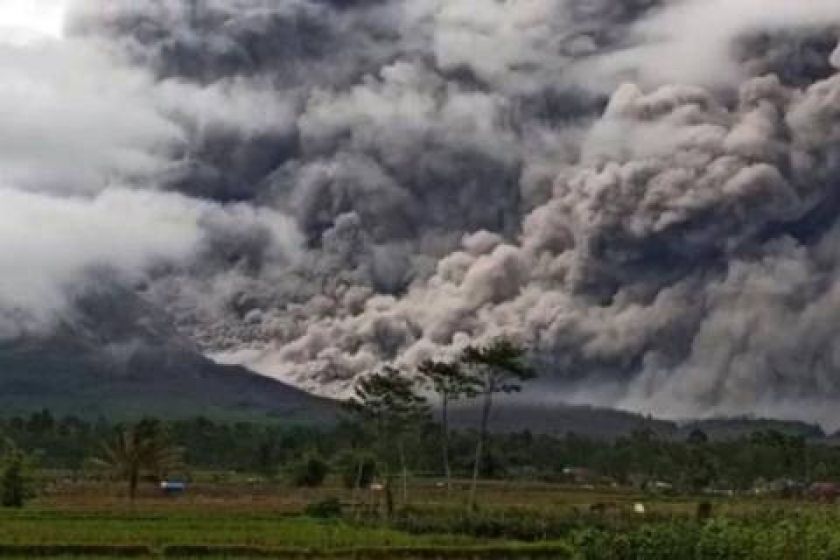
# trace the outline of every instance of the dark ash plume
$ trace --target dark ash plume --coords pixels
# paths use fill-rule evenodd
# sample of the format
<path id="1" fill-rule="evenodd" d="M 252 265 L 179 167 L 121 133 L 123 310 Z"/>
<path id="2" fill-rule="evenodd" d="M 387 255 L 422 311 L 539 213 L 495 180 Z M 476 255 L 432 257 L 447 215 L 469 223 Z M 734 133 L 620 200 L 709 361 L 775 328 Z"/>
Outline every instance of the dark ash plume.
<path id="1" fill-rule="evenodd" d="M 412 364 L 503 333 L 528 343 L 550 383 L 578 400 L 678 416 L 755 412 L 839 423 L 827 403 L 840 392 L 837 346 L 840 185 L 840 9 L 835 0 L 791 3 L 785 0 L 378 0 L 347 2 L 319 0 L 157 0 L 146 2 L 84 0 L 76 6 L 70 28 L 80 41 L 102 41 L 127 68 L 146 76 L 150 110 L 164 131 L 154 135 L 154 159 L 131 185 L 199 205 L 186 253 L 156 255 L 137 283 L 146 301 L 170 312 L 182 332 L 219 360 L 240 363 L 319 392 L 339 393 L 359 375 L 388 361 Z M 721 9 L 731 17 L 716 26 Z"/>

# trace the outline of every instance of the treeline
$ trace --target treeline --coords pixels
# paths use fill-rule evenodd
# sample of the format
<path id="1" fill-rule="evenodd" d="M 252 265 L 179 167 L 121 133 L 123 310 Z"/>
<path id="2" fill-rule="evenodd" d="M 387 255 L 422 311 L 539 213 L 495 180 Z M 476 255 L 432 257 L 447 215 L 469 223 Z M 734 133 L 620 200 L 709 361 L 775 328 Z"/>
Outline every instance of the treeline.
<path id="1" fill-rule="evenodd" d="M 424 362 L 411 372 L 388 366 L 361 378 L 336 425 L 317 427 L 217 421 L 206 418 L 166 421 L 147 419 L 135 425 L 112 424 L 104 418 L 94 422 L 75 417 L 56 418 L 46 410 L 27 417 L 0 421 L 0 434 L 17 449 L 38 461 L 42 467 L 81 470 L 95 463 L 137 478 L 140 471 L 161 478 L 175 470 L 182 476 L 193 470 L 223 470 L 255 473 L 271 478 L 282 474 L 299 485 L 319 485 L 329 473 L 340 475 L 349 487 L 361 488 L 375 479 L 384 484 L 390 511 L 398 479 L 405 497 L 408 478 L 419 475 L 440 477 L 449 489 L 453 478 L 470 478 L 470 502 L 473 506 L 478 478 L 518 478 L 586 484 L 623 484 L 674 492 L 733 491 L 781 484 L 784 488 L 803 487 L 811 482 L 840 480 L 840 448 L 770 429 L 726 441 L 712 441 L 698 428 L 682 441 L 661 437 L 647 429 L 609 442 L 570 434 L 562 436 L 529 433 L 495 434 L 489 423 L 495 395 L 519 391 L 535 374 L 527 362 L 528 350 L 503 336 L 478 346 L 469 346 L 449 360 Z M 453 430 L 449 423 L 449 409 L 455 401 L 474 401 L 479 419 L 471 429 Z"/>
<path id="2" fill-rule="evenodd" d="M 561 436 L 526 432 L 488 435 L 486 455 L 480 470 L 482 478 L 513 478 L 552 481 L 580 480 L 580 471 L 587 470 L 592 483 L 611 481 L 623 484 L 672 483 L 677 491 L 712 488 L 746 490 L 760 483 L 788 479 L 805 483 L 825 480 L 840 481 L 840 447 L 768 430 L 724 441 L 711 441 L 699 429 L 680 442 L 645 430 L 610 442 L 569 434 Z M 183 450 L 184 461 L 190 469 L 235 471 L 272 477 L 281 475 L 287 467 L 308 456 L 321 458 L 335 475 L 341 475 L 350 455 L 364 453 L 365 438 L 357 423 L 348 420 L 323 428 L 251 423 L 227 423 L 199 417 L 187 420 L 161 421 L 172 443 Z M 90 457 L 101 455 L 103 442 L 111 441 L 123 424 L 102 419 L 91 421 L 75 417 L 55 418 L 48 410 L 30 415 L 0 420 L 0 433 L 35 459 L 42 468 L 82 470 Z M 442 431 L 436 422 L 427 422 L 403 439 L 406 464 L 413 475 L 444 477 L 441 459 Z M 452 431 L 449 440 L 450 466 L 455 477 L 470 477 L 475 455 L 476 431 Z"/>
<path id="3" fill-rule="evenodd" d="M 145 419 L 162 425 L 172 444 L 183 450 L 185 463 L 194 469 L 225 470 L 252 473 L 272 473 L 285 463 L 311 449 L 330 454 L 338 436 L 336 427 L 319 428 L 271 423 L 241 422 L 227 422 L 199 416 L 191 419 L 175 420 Z M 0 434 L 37 459 L 40 467 L 49 469 L 78 470 L 85 468 L 89 458 L 101 454 L 104 445 L 129 424 L 100 417 L 94 421 L 75 416 L 56 417 L 47 409 L 25 417 L 19 416 L 0 419 Z"/>

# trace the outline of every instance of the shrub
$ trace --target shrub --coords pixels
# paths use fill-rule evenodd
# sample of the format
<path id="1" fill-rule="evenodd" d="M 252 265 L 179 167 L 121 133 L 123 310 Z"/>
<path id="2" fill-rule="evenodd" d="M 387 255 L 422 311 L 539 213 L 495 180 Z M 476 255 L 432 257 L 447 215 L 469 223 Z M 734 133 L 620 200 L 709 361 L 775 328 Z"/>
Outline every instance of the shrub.
<path id="1" fill-rule="evenodd" d="M 342 482 L 346 488 L 351 489 L 358 487 L 362 488 L 366 488 L 375 480 L 377 473 L 377 466 L 375 456 L 368 454 L 351 452 L 341 456 L 337 462 L 339 468 L 341 472 Z"/>
<path id="2" fill-rule="evenodd" d="M 301 460 L 291 465 L 289 469 L 289 477 L 292 484 L 298 487 L 318 487 L 322 485 L 329 471 L 329 466 L 321 457 L 313 454 L 306 456 Z"/>
<path id="3" fill-rule="evenodd" d="M 5 507 L 21 508 L 33 494 L 31 475 L 29 461 L 25 454 L 19 450 L 12 447 L 6 454 L 2 462 L 2 470 L 0 470 L 0 504 Z"/>
<path id="4" fill-rule="evenodd" d="M 304 513 L 306 516 L 319 519 L 327 519 L 338 518 L 342 516 L 343 510 L 342 504 L 338 498 L 332 497 L 311 503 L 305 508 Z"/>
<path id="5" fill-rule="evenodd" d="M 44 544 L 0 544 L 0 557 L 23 558 L 30 558 L 41 557 L 45 558 L 68 557 L 88 558 L 101 557 L 115 558 L 119 557 L 138 558 L 147 558 L 154 555 L 154 550 L 144 545 L 99 545 L 95 544 L 87 545 L 59 544 L 52 545 Z"/>
<path id="6" fill-rule="evenodd" d="M 696 519 L 699 521 L 706 521 L 712 517 L 712 503 L 705 501 L 707 502 L 701 502 L 697 505 L 696 514 Z"/>

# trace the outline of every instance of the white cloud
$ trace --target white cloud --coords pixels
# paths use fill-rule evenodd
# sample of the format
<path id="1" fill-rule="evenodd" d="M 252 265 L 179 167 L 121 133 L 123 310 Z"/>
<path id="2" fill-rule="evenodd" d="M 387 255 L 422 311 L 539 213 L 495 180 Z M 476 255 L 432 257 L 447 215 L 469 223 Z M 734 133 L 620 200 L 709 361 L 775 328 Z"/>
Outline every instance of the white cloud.
<path id="1" fill-rule="evenodd" d="M 158 82 L 149 70 L 128 64 L 105 44 L 93 40 L 75 38 L 27 42 L 0 42 L 0 286 L 0 338 L 15 335 L 21 327 L 34 328 L 52 320 L 66 306 L 68 291 L 84 284 L 91 269 L 105 268 L 132 282 L 143 278 L 150 266 L 160 261 L 189 264 L 204 247 L 210 230 L 234 222 L 244 228 L 261 226 L 268 232 L 277 251 L 285 256 L 298 242 L 295 228 L 285 216 L 266 210 L 228 206 L 155 190 L 155 177 L 173 163 L 175 155 L 185 144 L 189 128 L 215 127 L 245 135 L 287 129 L 293 125 L 291 106 L 267 87 L 241 80 L 230 80 L 204 86 L 174 81 Z M 0 25 L 11 22 L 12 2 L 0 0 Z"/>
<path id="2" fill-rule="evenodd" d="M 178 195 L 116 189 L 109 189 L 91 199 L 84 197 L 65 198 L 0 187 L 0 329 L 0 335 L 9 329 L 1 317 L 13 311 L 37 324 L 48 320 L 65 305 L 65 287 L 81 281 L 92 267 L 106 267 L 130 280 L 139 278 L 144 268 L 159 260 L 181 261 L 187 258 L 195 249 L 201 235 L 199 219 L 206 209 L 204 205 Z"/>
<path id="3" fill-rule="evenodd" d="M 0 179 L 2 183 L 40 191 L 93 192 L 103 189 L 112 177 L 142 177 L 159 169 L 165 164 L 167 147 L 181 139 L 181 130 L 162 116 L 154 105 L 153 81 L 145 72 L 125 66 L 94 43 L 66 40 L 21 46 L 0 44 L 0 150 Z"/>

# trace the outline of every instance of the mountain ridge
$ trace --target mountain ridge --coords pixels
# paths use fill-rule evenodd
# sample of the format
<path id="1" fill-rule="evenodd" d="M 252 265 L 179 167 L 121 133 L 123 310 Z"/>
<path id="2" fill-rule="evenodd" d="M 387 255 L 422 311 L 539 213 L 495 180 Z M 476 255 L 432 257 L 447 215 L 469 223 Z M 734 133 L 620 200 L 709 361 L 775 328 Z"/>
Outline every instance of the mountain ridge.
<path id="1" fill-rule="evenodd" d="M 129 417 L 151 414 L 165 416 L 195 416 L 206 415 L 248 419 L 267 417 L 284 418 L 298 422 L 319 423 L 331 420 L 338 411 L 335 403 L 236 366 L 220 365 L 203 356 L 189 340 L 177 333 L 166 315 L 146 303 L 135 293 L 108 284 L 79 296 L 73 307 L 72 315 L 45 334 L 31 334 L 0 343 L 0 409 L 7 415 L 47 408 L 58 414 Z"/>

